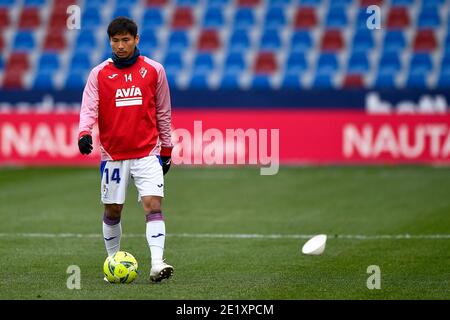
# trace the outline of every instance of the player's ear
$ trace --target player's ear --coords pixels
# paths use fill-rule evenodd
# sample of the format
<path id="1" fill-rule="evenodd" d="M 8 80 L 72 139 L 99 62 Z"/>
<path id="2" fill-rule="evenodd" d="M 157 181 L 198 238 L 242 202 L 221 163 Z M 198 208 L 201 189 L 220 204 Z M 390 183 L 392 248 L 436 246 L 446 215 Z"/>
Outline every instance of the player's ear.
<path id="1" fill-rule="evenodd" d="M 138 34 L 137 34 L 135 38 L 136 45 L 140 43 L 139 42 L 140 38 Z"/>

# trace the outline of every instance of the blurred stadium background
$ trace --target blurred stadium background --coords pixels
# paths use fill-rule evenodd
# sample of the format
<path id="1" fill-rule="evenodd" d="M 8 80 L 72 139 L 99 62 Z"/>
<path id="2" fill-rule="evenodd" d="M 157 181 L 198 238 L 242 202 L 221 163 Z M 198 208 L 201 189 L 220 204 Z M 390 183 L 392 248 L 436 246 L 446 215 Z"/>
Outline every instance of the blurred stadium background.
<path id="1" fill-rule="evenodd" d="M 67 0 L 0 0 L 0 253 L 11 262 L 3 267 L 0 298 L 73 298 L 218 299 L 242 299 L 449 298 L 449 242 L 450 120 L 448 102 L 450 98 L 450 1 L 442 0 Z M 172 285 L 156 291 L 140 285 L 119 292 L 102 284 L 101 267 L 104 249 L 100 233 L 101 208 L 98 198 L 98 150 L 90 157 L 81 157 L 77 147 L 77 124 L 82 91 L 90 69 L 111 55 L 105 28 L 115 16 L 129 16 L 139 24 L 140 52 L 164 64 L 170 85 L 173 107 L 174 143 L 184 146 L 173 154 L 175 166 L 167 177 L 168 258 L 178 269 Z M 281 169 L 274 177 L 261 177 L 255 166 L 199 167 L 212 141 L 204 136 L 209 128 L 221 132 L 225 140 L 216 145 L 223 159 L 245 151 L 245 164 L 268 166 L 267 156 L 250 152 L 249 144 L 259 145 L 266 140 L 269 155 L 278 144 Z M 141 210 L 134 204 L 136 194 L 129 193 L 124 246 L 135 254 L 146 274 L 148 252 L 142 234 Z M 318 232 L 331 235 L 323 260 L 309 260 L 299 254 L 299 242 Z M 80 265 L 84 279 L 82 293 L 67 290 L 65 268 L 70 264 Z M 385 276 L 381 292 L 366 289 L 366 267 L 378 263 Z M 71 4 L 80 7 L 80 29 L 68 29 L 67 22 L 75 11 L 66 11 Z M 246 139 L 227 140 L 226 129 L 248 129 Z M 378 7 L 380 28 L 370 29 Z M 49 261 L 57 272 L 48 276 Z M 272 130 L 279 130 L 275 140 L 270 140 Z"/>
<path id="2" fill-rule="evenodd" d="M 126 1 L 102 0 L 80 1 L 22 0 L 0 0 L 1 53 L 2 89 L 78 89 L 83 87 L 88 71 L 111 54 L 105 31 L 112 18 L 122 15 L 132 17 L 140 25 L 141 52 L 163 63 L 174 88 L 222 89 L 227 88 L 253 89 L 348 88 L 410 88 L 429 89 L 449 87 L 450 59 L 448 28 L 449 2 L 444 0 L 417 1 L 413 0 L 209 0 L 132 0 Z M 67 30 L 67 7 L 73 3 L 81 7 L 81 30 Z M 366 23 L 372 12 L 365 11 L 369 5 L 378 5 L 381 9 L 381 30 L 369 30 Z"/>

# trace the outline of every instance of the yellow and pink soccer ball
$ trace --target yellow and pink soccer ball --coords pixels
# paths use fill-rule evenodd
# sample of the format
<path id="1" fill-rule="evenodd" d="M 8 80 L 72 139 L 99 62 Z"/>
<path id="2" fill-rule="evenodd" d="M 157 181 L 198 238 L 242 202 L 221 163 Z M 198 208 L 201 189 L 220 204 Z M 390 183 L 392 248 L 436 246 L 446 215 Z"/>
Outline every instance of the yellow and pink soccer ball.
<path id="1" fill-rule="evenodd" d="M 133 255 L 125 251 L 119 251 L 114 254 L 106 258 L 103 267 L 103 269 L 106 280 L 111 283 L 129 283 L 133 282 L 136 278 L 138 274 L 138 263 Z"/>

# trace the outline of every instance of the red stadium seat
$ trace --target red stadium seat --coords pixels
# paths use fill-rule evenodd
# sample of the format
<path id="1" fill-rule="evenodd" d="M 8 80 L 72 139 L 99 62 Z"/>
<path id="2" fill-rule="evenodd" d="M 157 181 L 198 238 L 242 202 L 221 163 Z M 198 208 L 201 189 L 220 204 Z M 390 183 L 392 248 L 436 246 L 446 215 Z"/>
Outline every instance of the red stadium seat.
<path id="1" fill-rule="evenodd" d="M 23 71 L 18 69 L 10 68 L 6 68 L 5 71 L 3 79 L 3 88 L 12 89 L 22 89 L 23 87 Z"/>
<path id="2" fill-rule="evenodd" d="M 297 9 L 297 11 L 294 18 L 294 28 L 297 29 L 309 29 L 314 27 L 317 26 L 318 21 L 315 9 L 312 7 L 302 7 Z"/>
<path id="3" fill-rule="evenodd" d="M 66 44 L 63 32 L 48 32 L 46 37 L 45 37 L 43 49 L 49 51 L 59 51 L 65 48 Z"/>
<path id="4" fill-rule="evenodd" d="M 341 50 L 344 46 L 344 41 L 340 30 L 331 29 L 329 30 L 325 30 L 325 32 L 322 37 L 321 44 L 321 49 L 322 51 L 326 51 L 335 52 Z"/>
<path id="5" fill-rule="evenodd" d="M 184 29 L 192 27 L 194 24 L 194 17 L 191 8 L 187 7 L 179 7 L 175 9 L 172 19 L 172 23 L 171 24 L 172 28 L 179 29 Z"/>
<path id="6" fill-rule="evenodd" d="M 68 14 L 64 11 L 53 11 L 53 12 L 50 17 L 48 26 L 52 29 L 55 28 L 60 28 L 58 29 L 64 28 L 66 27 L 67 15 Z"/>
<path id="7" fill-rule="evenodd" d="M 27 54 L 22 52 L 20 53 L 11 53 L 7 61 L 5 68 L 17 70 L 27 70 L 30 66 Z"/>
<path id="8" fill-rule="evenodd" d="M 7 8 L 0 8 L 0 29 L 2 29 L 8 27 L 10 23 L 10 18 L 9 13 Z"/>
<path id="9" fill-rule="evenodd" d="M 383 3 L 383 0 L 360 0 L 360 6 L 363 7 L 367 7 L 373 5 L 377 5 L 377 6 L 381 7 Z"/>
<path id="10" fill-rule="evenodd" d="M 387 28 L 390 29 L 401 29 L 409 26 L 410 24 L 409 9 L 406 7 L 393 7 L 389 12 L 387 20 Z"/>
<path id="11" fill-rule="evenodd" d="M 346 88 L 364 88 L 364 80 L 363 75 L 359 74 L 347 74 L 344 79 L 343 83 L 343 87 Z"/>
<path id="12" fill-rule="evenodd" d="M 415 36 L 413 44 L 414 51 L 424 51 L 429 52 L 434 50 L 437 46 L 437 41 L 434 33 L 433 30 L 428 29 L 424 29 L 422 30 L 418 30 Z"/>
<path id="13" fill-rule="evenodd" d="M 277 71 L 278 68 L 277 63 L 275 56 L 272 52 L 261 52 L 259 53 L 258 53 L 255 60 L 254 71 L 255 74 L 271 74 Z"/>
<path id="14" fill-rule="evenodd" d="M 32 29 L 37 27 L 40 26 L 41 22 L 40 16 L 38 8 L 34 7 L 25 7 L 22 11 L 19 18 L 19 29 Z"/>
<path id="15" fill-rule="evenodd" d="M 5 46 L 4 39 L 3 40 L 3 35 L 1 32 L 0 34 L 0 51 L 3 51 Z"/>
<path id="16" fill-rule="evenodd" d="M 151 7 L 162 7 L 168 4 L 168 0 L 147 0 L 146 2 L 146 6 Z"/>
<path id="17" fill-rule="evenodd" d="M 200 35 L 199 37 L 198 44 L 198 50 L 201 51 L 213 51 L 219 49 L 221 46 L 220 40 L 218 35 L 217 30 L 203 30 Z"/>
<path id="18" fill-rule="evenodd" d="M 238 7 L 255 7 L 261 4 L 261 0 L 238 0 L 238 4 L 237 2 Z"/>
<path id="19" fill-rule="evenodd" d="M 53 1 L 53 11 L 66 11 L 68 6 L 75 4 L 73 0 L 59 0 L 57 1 Z"/>

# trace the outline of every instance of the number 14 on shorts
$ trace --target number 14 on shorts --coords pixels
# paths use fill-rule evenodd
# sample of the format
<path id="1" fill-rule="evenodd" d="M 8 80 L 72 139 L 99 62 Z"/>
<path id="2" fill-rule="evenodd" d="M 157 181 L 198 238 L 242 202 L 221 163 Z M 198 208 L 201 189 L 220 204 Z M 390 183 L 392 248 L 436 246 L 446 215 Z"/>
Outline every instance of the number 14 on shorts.
<path id="1" fill-rule="evenodd" d="M 120 176 L 120 172 L 119 168 L 114 168 L 112 172 L 111 177 L 110 177 L 109 173 L 109 169 L 107 168 L 104 169 L 105 179 L 105 183 L 108 184 L 109 184 L 109 180 L 114 181 L 118 184 L 119 184 L 121 179 Z"/>

